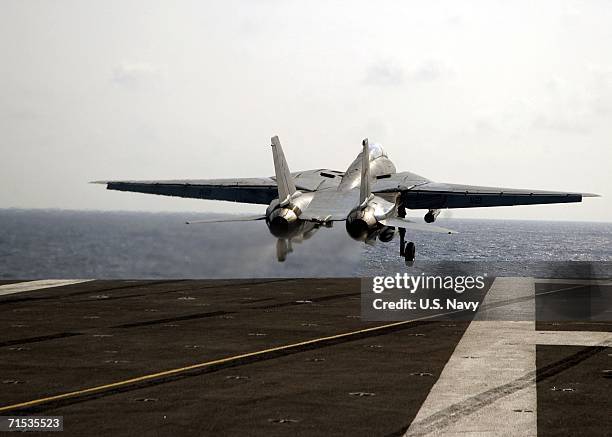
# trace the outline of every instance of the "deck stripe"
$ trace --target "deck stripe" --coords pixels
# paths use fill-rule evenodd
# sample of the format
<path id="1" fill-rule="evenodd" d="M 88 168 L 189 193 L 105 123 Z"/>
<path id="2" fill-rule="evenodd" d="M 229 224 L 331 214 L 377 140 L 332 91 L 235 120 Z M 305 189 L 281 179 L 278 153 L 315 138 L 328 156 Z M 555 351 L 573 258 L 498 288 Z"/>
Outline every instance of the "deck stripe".
<path id="1" fill-rule="evenodd" d="M 0 296 L 8 295 L 18 293 L 43 289 L 62 286 L 77 284 L 92 281 L 92 279 L 74 279 L 54 280 L 49 279 L 45 280 L 39 280 L 13 283 L 0 286 Z"/>
<path id="2" fill-rule="evenodd" d="M 525 337 L 535 331 L 534 308 L 534 282 L 532 278 L 496 278 L 482 304 L 492 309 L 477 313 L 477 319 L 470 324 L 406 434 L 410 436 L 444 433 L 444 435 L 464 434 L 537 436 L 537 395 L 535 381 L 521 379 L 526 375 L 535 374 L 535 344 L 523 341 Z M 473 401 L 481 393 L 496 394 L 488 402 L 475 404 L 476 408 L 472 408 Z M 532 298 L 501 307 L 494 305 L 502 301 L 507 301 L 511 298 L 532 296 Z M 456 405 L 467 406 L 463 415 L 459 410 L 453 419 L 439 412 L 454 410 Z M 500 320 L 500 316 L 509 316 L 522 321 Z M 496 388 L 500 389 L 499 393 L 494 392 Z"/>

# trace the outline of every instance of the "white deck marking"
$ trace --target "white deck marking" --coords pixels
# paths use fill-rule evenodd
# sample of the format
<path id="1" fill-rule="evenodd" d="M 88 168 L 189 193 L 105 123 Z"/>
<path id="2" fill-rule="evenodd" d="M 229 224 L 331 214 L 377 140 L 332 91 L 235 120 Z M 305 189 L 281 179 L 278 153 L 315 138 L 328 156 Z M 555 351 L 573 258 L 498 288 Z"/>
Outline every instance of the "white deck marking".
<path id="1" fill-rule="evenodd" d="M 70 285 L 92 281 L 92 279 L 67 279 L 63 280 L 41 280 L 21 282 L 3 285 L 0 286 L 0 296 L 13 294 L 23 292 L 55 287 Z"/>
<path id="2" fill-rule="evenodd" d="M 453 435 L 475 435 L 537 436 L 536 344 L 590 346 L 612 344 L 612 333 L 601 332 L 535 331 L 535 299 L 528 299 L 523 301 L 480 311 L 463 336 L 407 432 L 407 436 L 436 434 Z M 496 278 L 485 298 L 482 306 L 519 297 L 535 296 L 535 283 L 533 278 Z"/>

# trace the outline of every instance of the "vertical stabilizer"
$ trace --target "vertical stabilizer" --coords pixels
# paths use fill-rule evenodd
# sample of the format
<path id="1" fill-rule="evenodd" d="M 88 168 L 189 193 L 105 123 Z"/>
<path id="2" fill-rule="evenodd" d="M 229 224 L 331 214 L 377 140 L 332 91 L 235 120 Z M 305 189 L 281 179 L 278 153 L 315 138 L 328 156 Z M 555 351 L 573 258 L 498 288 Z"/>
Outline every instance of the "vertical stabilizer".
<path id="1" fill-rule="evenodd" d="M 271 144 L 273 155 L 276 179 L 278 190 L 279 201 L 282 203 L 287 200 L 292 194 L 296 192 L 296 188 L 288 167 L 280 142 L 278 136 L 271 137 Z"/>
<path id="2" fill-rule="evenodd" d="M 362 143 L 363 148 L 362 153 L 361 173 L 360 196 L 360 205 L 363 205 L 369 198 L 371 193 L 370 180 L 370 168 L 369 149 L 369 145 L 367 137 Z"/>

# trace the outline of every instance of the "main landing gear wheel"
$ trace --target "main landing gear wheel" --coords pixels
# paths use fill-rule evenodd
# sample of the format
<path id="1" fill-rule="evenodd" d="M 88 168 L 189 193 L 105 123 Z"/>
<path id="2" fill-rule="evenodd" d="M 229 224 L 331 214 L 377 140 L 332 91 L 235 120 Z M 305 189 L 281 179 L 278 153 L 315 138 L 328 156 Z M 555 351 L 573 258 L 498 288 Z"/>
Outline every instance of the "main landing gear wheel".
<path id="1" fill-rule="evenodd" d="M 414 243 L 413 242 L 409 242 L 405 245 L 404 252 L 404 256 L 406 261 L 409 262 L 413 262 L 415 258 L 416 248 Z"/>

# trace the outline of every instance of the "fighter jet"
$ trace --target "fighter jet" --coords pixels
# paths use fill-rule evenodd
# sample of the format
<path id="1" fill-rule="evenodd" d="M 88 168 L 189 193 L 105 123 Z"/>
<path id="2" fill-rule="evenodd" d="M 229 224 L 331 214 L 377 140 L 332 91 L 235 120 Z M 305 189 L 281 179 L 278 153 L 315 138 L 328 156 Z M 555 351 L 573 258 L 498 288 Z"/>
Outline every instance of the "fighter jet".
<path id="1" fill-rule="evenodd" d="M 273 136 L 271 140 L 275 177 L 202 180 L 103 181 L 93 182 L 105 184 L 109 190 L 136 192 L 162 195 L 268 205 L 265 214 L 246 217 L 235 217 L 187 222 L 198 223 L 238 222 L 264 220 L 272 234 L 278 238 L 277 253 L 279 261 L 283 261 L 292 248 L 292 243 L 311 237 L 320 227 L 331 227 L 334 222 L 345 222 L 347 232 L 355 240 L 371 243 L 377 240 L 388 243 L 394 238 L 396 227 L 400 236 L 399 253 L 408 263 L 415 260 L 415 244 L 405 241 L 406 230 L 439 232 L 453 234 L 452 230 L 432 225 L 442 209 L 581 202 L 583 197 L 598 197 L 594 194 L 487 187 L 434 182 L 411 172 L 398 172 L 380 144 L 370 144 L 367 138 L 362 141 L 362 150 L 345 172 L 327 169 L 318 169 L 290 173 L 278 136 Z M 425 209 L 424 224 L 406 219 L 406 209 Z"/>

